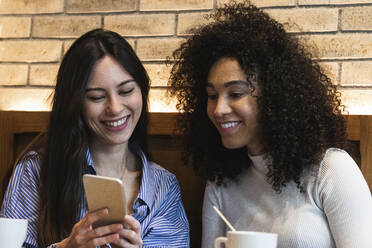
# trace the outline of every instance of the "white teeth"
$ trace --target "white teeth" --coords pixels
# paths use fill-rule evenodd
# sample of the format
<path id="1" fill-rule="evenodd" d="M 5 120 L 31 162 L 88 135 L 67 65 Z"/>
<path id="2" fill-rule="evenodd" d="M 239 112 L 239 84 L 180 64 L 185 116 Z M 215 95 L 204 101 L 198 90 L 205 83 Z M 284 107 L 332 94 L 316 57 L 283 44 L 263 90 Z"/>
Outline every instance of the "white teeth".
<path id="1" fill-rule="evenodd" d="M 221 127 L 224 128 L 229 128 L 234 127 L 238 125 L 238 122 L 230 122 L 226 123 L 221 123 Z"/>
<path id="2" fill-rule="evenodd" d="M 119 120 L 120 121 L 110 122 L 106 122 L 105 121 L 106 125 L 116 127 L 121 125 L 126 121 L 127 117 L 124 118 Z"/>

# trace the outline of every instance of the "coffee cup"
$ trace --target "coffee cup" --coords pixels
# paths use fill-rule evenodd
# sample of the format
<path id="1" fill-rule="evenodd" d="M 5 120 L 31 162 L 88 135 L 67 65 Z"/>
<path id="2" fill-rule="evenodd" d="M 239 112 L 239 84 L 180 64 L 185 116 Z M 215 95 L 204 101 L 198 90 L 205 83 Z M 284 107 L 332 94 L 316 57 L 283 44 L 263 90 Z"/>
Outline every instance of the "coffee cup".
<path id="1" fill-rule="evenodd" d="M 12 248 L 21 248 L 24 241 L 26 237 L 27 229 L 27 224 L 28 224 L 27 220 L 23 219 L 22 219 L 0 218 L 0 245 L 1 247 Z"/>
<path id="2" fill-rule="evenodd" d="M 246 231 L 227 231 L 227 237 L 220 237 L 216 238 L 214 246 L 216 248 L 221 248 L 221 244 L 224 243 L 226 248 L 277 248 L 277 234 L 273 233 L 258 232 Z"/>

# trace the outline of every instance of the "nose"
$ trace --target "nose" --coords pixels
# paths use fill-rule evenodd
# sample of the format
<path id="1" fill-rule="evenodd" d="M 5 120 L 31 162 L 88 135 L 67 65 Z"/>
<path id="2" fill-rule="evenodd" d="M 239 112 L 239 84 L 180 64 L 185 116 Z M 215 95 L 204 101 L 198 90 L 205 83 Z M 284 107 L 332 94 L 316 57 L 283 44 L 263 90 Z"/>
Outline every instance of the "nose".
<path id="1" fill-rule="evenodd" d="M 112 115 L 116 115 L 120 113 L 123 109 L 123 105 L 118 98 L 119 97 L 111 96 L 108 99 L 106 106 L 106 113 Z"/>
<path id="2" fill-rule="evenodd" d="M 217 117 L 221 117 L 225 115 L 230 113 L 231 112 L 231 108 L 228 101 L 223 97 L 219 97 L 217 100 L 214 111 L 214 115 Z"/>

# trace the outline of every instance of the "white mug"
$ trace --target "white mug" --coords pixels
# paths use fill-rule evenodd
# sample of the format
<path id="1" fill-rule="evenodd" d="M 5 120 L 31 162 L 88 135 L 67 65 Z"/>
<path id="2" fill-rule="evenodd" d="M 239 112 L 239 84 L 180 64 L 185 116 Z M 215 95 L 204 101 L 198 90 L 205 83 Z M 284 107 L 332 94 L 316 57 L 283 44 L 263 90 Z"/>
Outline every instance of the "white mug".
<path id="1" fill-rule="evenodd" d="M 224 243 L 226 248 L 277 248 L 277 234 L 273 233 L 258 232 L 244 231 L 227 231 L 227 237 L 220 237 L 216 238 L 214 246 L 216 248 L 221 248 L 221 244 Z"/>
<path id="2" fill-rule="evenodd" d="M 27 220 L 23 219 L 0 218 L 0 247 L 13 248 L 21 248 L 26 237 L 27 229 L 27 224 L 28 224 Z"/>

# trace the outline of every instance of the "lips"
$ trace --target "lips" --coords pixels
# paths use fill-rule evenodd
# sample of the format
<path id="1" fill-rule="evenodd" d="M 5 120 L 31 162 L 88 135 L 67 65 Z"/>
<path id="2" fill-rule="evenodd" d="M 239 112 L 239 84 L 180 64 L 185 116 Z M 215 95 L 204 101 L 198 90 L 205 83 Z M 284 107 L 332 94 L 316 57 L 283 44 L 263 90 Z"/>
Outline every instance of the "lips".
<path id="1" fill-rule="evenodd" d="M 235 133 L 238 129 L 241 123 L 241 121 L 225 121 L 223 122 L 216 122 L 216 125 L 219 130 L 220 134 L 223 135 L 231 135 Z"/>
<path id="2" fill-rule="evenodd" d="M 119 119 L 107 121 L 103 121 L 103 123 L 106 127 L 107 129 L 115 131 L 120 130 L 126 127 L 128 122 L 129 116 L 125 116 L 125 117 Z"/>
<path id="3" fill-rule="evenodd" d="M 237 121 L 231 121 L 233 122 L 229 122 L 219 123 L 221 128 L 223 129 L 227 129 L 235 127 L 240 123 Z"/>
<path id="4" fill-rule="evenodd" d="M 121 125 L 126 121 L 128 117 L 127 116 L 123 118 L 118 120 L 112 121 L 107 121 L 103 122 L 105 123 L 105 125 L 116 127 Z"/>

